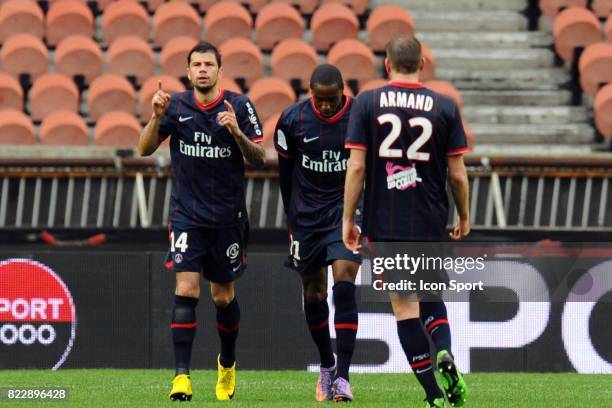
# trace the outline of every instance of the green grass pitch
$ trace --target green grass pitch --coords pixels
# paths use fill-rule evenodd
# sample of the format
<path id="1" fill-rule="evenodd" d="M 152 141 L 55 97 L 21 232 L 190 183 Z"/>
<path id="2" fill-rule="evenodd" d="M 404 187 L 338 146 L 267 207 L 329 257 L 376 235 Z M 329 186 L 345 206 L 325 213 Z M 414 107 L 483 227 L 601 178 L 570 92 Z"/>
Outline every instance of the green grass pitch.
<path id="1" fill-rule="evenodd" d="M 68 401 L 51 403 L 14 402 L 0 401 L 0 406 L 23 407 L 33 406 L 56 407 L 142 407 L 199 406 L 263 407 L 272 406 L 295 407 L 321 407 L 319 403 L 314 402 L 314 386 L 317 374 L 294 371 L 238 371 L 236 398 L 229 402 L 216 402 L 214 394 L 216 372 L 208 370 L 192 370 L 194 396 L 191 402 L 169 402 L 168 395 L 173 372 L 168 370 L 91 369 L 87 370 L 66 369 L 54 372 L 39 370 L 0 370 L 0 388 L 66 387 L 70 388 Z M 612 376 L 605 375 L 551 374 L 487 374 L 467 374 L 466 379 L 471 390 L 466 407 L 530 407 L 576 408 L 581 407 L 612 407 Z M 351 405 L 357 407 L 423 407 L 421 391 L 413 375 L 408 374 L 352 374 L 351 379 L 355 400 Z"/>

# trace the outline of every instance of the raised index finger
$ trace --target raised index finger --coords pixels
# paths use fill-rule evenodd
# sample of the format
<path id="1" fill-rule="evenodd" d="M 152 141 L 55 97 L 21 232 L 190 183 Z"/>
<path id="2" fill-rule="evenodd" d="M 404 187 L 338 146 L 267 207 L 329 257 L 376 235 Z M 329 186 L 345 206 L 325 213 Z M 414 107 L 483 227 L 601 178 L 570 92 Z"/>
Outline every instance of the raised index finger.
<path id="1" fill-rule="evenodd" d="M 229 102 L 226 100 L 224 100 L 224 104 L 226 107 L 228 111 L 228 112 L 233 113 L 235 113 L 233 107 L 230 102 Z"/>
<path id="2" fill-rule="evenodd" d="M 162 88 L 162 84 L 161 80 L 158 80 L 158 90 L 160 90 L 161 92 Z"/>

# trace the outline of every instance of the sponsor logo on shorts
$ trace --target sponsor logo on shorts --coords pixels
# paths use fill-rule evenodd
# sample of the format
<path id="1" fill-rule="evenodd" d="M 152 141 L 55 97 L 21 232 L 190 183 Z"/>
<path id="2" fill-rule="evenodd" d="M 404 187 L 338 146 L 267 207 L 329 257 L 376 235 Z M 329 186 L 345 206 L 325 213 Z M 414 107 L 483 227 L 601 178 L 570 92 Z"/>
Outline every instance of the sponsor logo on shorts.
<path id="1" fill-rule="evenodd" d="M 175 254 L 174 258 L 174 262 L 177 263 L 181 263 L 183 261 L 183 257 L 182 254 L 178 253 L 176 254 Z"/>
<path id="2" fill-rule="evenodd" d="M 227 257 L 232 261 L 237 259 L 239 255 L 240 251 L 240 247 L 238 243 L 233 243 L 227 248 L 226 253 Z"/>

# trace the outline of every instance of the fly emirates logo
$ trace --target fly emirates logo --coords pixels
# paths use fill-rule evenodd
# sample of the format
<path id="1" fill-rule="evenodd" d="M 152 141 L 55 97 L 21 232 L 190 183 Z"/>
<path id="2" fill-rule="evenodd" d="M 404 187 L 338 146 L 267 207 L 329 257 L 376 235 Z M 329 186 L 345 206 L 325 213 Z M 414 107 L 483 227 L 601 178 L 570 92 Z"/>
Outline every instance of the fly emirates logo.
<path id="1" fill-rule="evenodd" d="M 190 144 L 186 143 L 182 140 L 179 141 L 179 147 L 180 153 L 187 156 L 209 158 L 229 158 L 231 155 L 231 148 L 229 147 L 211 146 L 212 140 L 212 136 L 202 132 L 194 132 L 193 141 L 194 139 L 194 144 Z"/>
<path id="2" fill-rule="evenodd" d="M 347 158 L 341 159 L 341 152 L 330 150 L 322 150 L 322 160 L 313 160 L 305 154 L 302 157 L 302 165 L 303 167 L 312 171 L 325 173 L 340 172 L 345 172 L 347 168 Z"/>

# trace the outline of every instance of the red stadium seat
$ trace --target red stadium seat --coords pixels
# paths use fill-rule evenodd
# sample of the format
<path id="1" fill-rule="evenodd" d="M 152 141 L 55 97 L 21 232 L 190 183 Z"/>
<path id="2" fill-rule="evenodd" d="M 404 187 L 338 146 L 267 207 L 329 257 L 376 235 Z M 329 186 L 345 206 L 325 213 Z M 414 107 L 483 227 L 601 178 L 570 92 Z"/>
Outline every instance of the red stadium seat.
<path id="1" fill-rule="evenodd" d="M 345 80 L 355 80 L 360 84 L 364 83 L 376 77 L 376 73 L 375 58 L 373 52 L 366 45 L 359 41 L 354 39 L 347 39 L 339 41 L 329 51 L 327 58 L 328 63 L 337 66 L 340 70 Z"/>
<path id="2" fill-rule="evenodd" d="M 313 36 L 313 45 L 318 50 L 327 50 L 335 43 L 343 39 L 350 38 L 356 39 L 359 26 L 358 20 L 354 12 L 345 6 L 333 3 L 322 6 L 315 11 L 311 20 L 311 28 Z"/>
<path id="3" fill-rule="evenodd" d="M 102 17 L 102 30 L 105 44 L 110 44 L 117 39 L 126 36 L 134 36 L 146 41 L 148 41 L 151 28 L 147 11 L 140 3 L 133 1 L 117 1 L 112 3 L 106 8 Z"/>
<path id="4" fill-rule="evenodd" d="M 189 37 L 175 37 L 168 42 L 161 51 L 160 56 L 161 73 L 167 75 L 179 78 L 187 75 L 187 57 L 191 49 L 197 44 L 197 40 Z"/>
<path id="5" fill-rule="evenodd" d="M 51 113 L 57 111 L 65 111 L 78 112 L 80 100 L 78 88 L 71 78 L 59 73 L 46 73 L 38 78 L 34 83 L 29 93 L 30 107 L 31 116 L 33 120 L 41 120 Z"/>
<path id="6" fill-rule="evenodd" d="M 298 11 L 290 5 L 279 3 L 271 3 L 264 7 L 258 14 L 255 23 L 255 28 L 257 35 L 257 41 L 261 49 L 271 49 L 277 44 L 285 39 L 292 38 L 302 39 L 304 32 L 304 22 Z"/>
<path id="7" fill-rule="evenodd" d="M 89 88 L 87 100 L 88 110 L 89 117 L 95 122 L 102 116 L 108 112 L 113 111 L 122 111 L 134 115 L 136 111 L 136 94 L 131 84 L 122 76 L 112 74 L 108 74 L 99 77 L 94 80 Z"/>
<path id="8" fill-rule="evenodd" d="M 555 41 L 555 49 L 564 61 L 571 61 L 574 56 L 574 49 L 577 47 L 585 47 L 596 42 L 600 41 L 602 36 L 599 22 L 596 16 L 590 11 L 584 8 L 572 7 L 560 12 L 553 24 L 553 34 Z"/>
<path id="9" fill-rule="evenodd" d="M 224 74 L 229 78 L 236 79 L 243 78 L 248 88 L 256 79 L 263 77 L 263 57 L 260 50 L 252 41 L 242 38 L 232 38 L 222 43 L 219 49 L 223 57 L 223 66 Z"/>
<path id="10" fill-rule="evenodd" d="M 540 8 L 543 14 L 547 17 L 552 21 L 554 21 L 559 13 L 560 13 L 561 9 L 571 7 L 579 7 L 586 8 L 588 0 L 540 0 Z"/>
<path id="11" fill-rule="evenodd" d="M 612 15 L 612 0 L 593 0 L 591 7 L 595 14 L 596 14 L 601 18 L 606 18 Z"/>
<path id="12" fill-rule="evenodd" d="M 374 79 L 365 83 L 361 86 L 360 87 L 359 91 L 360 93 L 367 90 L 370 90 L 378 88 L 385 86 L 389 84 L 389 80 L 383 79 Z"/>
<path id="13" fill-rule="evenodd" d="M 594 107 L 595 123 L 598 130 L 605 138 L 612 139 L 612 82 L 598 91 L 594 101 Z"/>
<path id="14" fill-rule="evenodd" d="M 379 52 L 384 51 L 387 44 L 393 37 L 405 34 L 414 35 L 415 29 L 414 22 L 412 17 L 405 8 L 398 5 L 389 4 L 380 6 L 374 9 L 367 20 L 366 26 L 366 30 L 368 34 L 368 41 L 371 48 L 375 51 Z"/>
<path id="15" fill-rule="evenodd" d="M 25 115 L 22 111 L 12 110 L 3 110 L 0 115 L 0 144 L 33 144 L 36 142 L 35 138 L 34 127 L 29 117 Z"/>
<path id="16" fill-rule="evenodd" d="M 270 3 L 284 3 L 289 4 L 295 7 L 297 7 L 300 13 L 309 15 L 313 13 L 316 8 L 318 4 L 318 1 L 308 0 L 271 0 Z"/>
<path id="17" fill-rule="evenodd" d="M 586 48 L 582 54 L 579 61 L 580 82 L 583 90 L 589 95 L 595 95 L 599 89 L 600 85 L 612 82 L 612 44 L 601 42 L 602 43 L 593 44 Z"/>
<path id="18" fill-rule="evenodd" d="M 101 75 L 103 67 L 103 54 L 98 44 L 90 38 L 82 36 L 70 36 L 59 43 L 55 51 L 56 71 L 70 76 L 83 75 L 85 79 L 86 83 L 90 83 L 95 77 Z"/>
<path id="19" fill-rule="evenodd" d="M 238 3 L 246 5 L 249 10 L 251 13 L 256 14 L 268 3 L 268 0 L 225 0 L 223 1 Z"/>
<path id="20" fill-rule="evenodd" d="M 612 12 L 609 17 L 608 17 L 604 27 L 604 33 L 607 41 L 611 43 L 612 43 Z"/>
<path id="21" fill-rule="evenodd" d="M 158 81 L 162 81 L 162 87 L 163 91 L 172 94 L 184 91 L 185 89 L 182 83 L 174 77 L 165 75 L 154 76 L 147 79 L 142 85 L 139 96 L 140 114 L 140 120 L 147 123 L 150 119 L 152 114 L 152 97 L 158 89 Z"/>
<path id="22" fill-rule="evenodd" d="M 0 111 L 6 109 L 19 110 L 23 110 L 23 90 L 17 79 L 6 73 L 0 71 Z"/>
<path id="23" fill-rule="evenodd" d="M 198 14 L 195 9 L 188 4 L 180 2 L 171 2 L 162 4 L 155 13 L 153 27 L 154 42 L 158 45 L 162 47 L 175 37 L 181 36 L 185 36 L 200 40 L 200 19 Z"/>
<path id="24" fill-rule="evenodd" d="M 131 36 L 119 38 L 111 44 L 108 50 L 108 65 L 110 73 L 126 76 L 134 76 L 140 85 L 147 78 L 153 75 L 155 70 L 155 64 L 154 53 L 145 41 L 137 37 Z"/>
<path id="25" fill-rule="evenodd" d="M 89 145 L 88 128 L 83 118 L 74 112 L 70 111 L 63 111 L 59 110 L 48 115 L 41 124 L 40 133 L 40 143 L 46 145 Z"/>
<path id="26" fill-rule="evenodd" d="M 255 81 L 249 90 L 248 96 L 252 101 L 262 122 L 264 122 L 274 114 L 281 112 L 296 101 L 296 97 L 295 93 L 289 84 L 283 79 L 271 77 L 267 77 Z"/>
<path id="27" fill-rule="evenodd" d="M 95 128 L 95 144 L 101 146 L 107 146 L 133 148 L 137 146 L 139 137 L 141 130 L 141 126 L 137 119 L 132 115 L 121 111 L 114 111 L 104 114 L 98 121 Z"/>
<path id="28" fill-rule="evenodd" d="M 436 62 L 432 52 L 431 51 L 428 46 L 422 43 L 422 56 L 425 60 L 424 67 L 420 74 L 419 78 L 421 82 L 425 82 L 430 80 L 435 79 L 436 66 Z"/>
<path id="29" fill-rule="evenodd" d="M 88 37 L 93 37 L 94 23 L 94 17 L 91 11 L 86 4 L 77 0 L 65 0 L 51 4 L 46 16 L 46 34 L 47 44 L 54 46 L 67 37 L 74 35 L 80 35 Z"/>
<path id="30" fill-rule="evenodd" d="M 252 17 L 246 9 L 239 4 L 235 3 L 219 2 L 211 7 L 204 18 L 204 30 L 207 41 L 213 44 L 220 44 L 225 40 L 229 38 L 240 37 L 250 39 L 253 23 Z"/>
<path id="31" fill-rule="evenodd" d="M 224 89 L 241 94 L 242 94 L 242 91 L 238 84 L 232 79 L 230 78 L 221 78 L 221 87 Z"/>
<path id="32" fill-rule="evenodd" d="M 367 9 L 369 5 L 369 0 L 322 0 L 320 4 L 336 3 L 340 3 L 345 5 L 352 9 L 357 15 L 362 15 Z"/>
<path id="33" fill-rule="evenodd" d="M 44 73 L 48 71 L 48 52 L 47 48 L 39 38 L 29 34 L 15 34 L 6 41 L 0 51 L 0 58 L 2 61 L 2 70 L 16 77 L 21 74 L 25 73 L 30 75 L 33 80 Z"/>
<path id="34" fill-rule="evenodd" d="M 9 0 L 0 5 L 0 44 L 2 44 L 12 35 L 21 33 L 26 34 L 30 34 L 42 40 L 44 29 L 44 16 L 43 12 L 37 3 L 32 0 Z"/>
<path id="35" fill-rule="evenodd" d="M 300 39 L 289 38 L 279 43 L 272 51 L 270 61 L 271 65 L 272 75 L 286 80 L 299 79 L 303 86 L 307 86 L 309 80 L 312 72 L 318 64 L 319 60 L 318 56 L 315 50 L 311 45 Z"/>
<path id="36" fill-rule="evenodd" d="M 463 100 L 458 89 L 454 85 L 449 82 L 441 80 L 430 80 L 423 84 L 425 87 L 450 98 L 454 101 L 457 106 L 461 109 L 463 108 Z"/>

